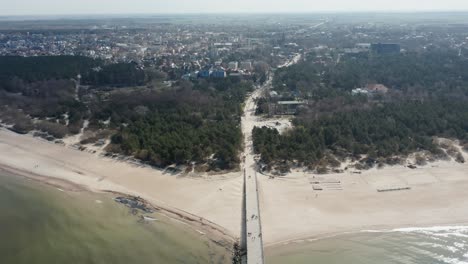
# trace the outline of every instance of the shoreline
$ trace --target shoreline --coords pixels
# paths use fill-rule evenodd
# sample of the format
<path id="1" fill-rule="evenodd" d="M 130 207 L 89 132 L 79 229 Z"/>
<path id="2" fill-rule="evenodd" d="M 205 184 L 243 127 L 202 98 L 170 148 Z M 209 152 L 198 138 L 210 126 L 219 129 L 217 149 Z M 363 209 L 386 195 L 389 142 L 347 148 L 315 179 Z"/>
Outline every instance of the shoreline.
<path id="1" fill-rule="evenodd" d="M 155 208 L 165 212 L 168 216 L 192 225 L 206 233 L 222 237 L 231 243 L 236 242 L 240 234 L 240 220 L 241 196 L 242 178 L 240 172 L 232 172 L 219 176 L 201 175 L 197 177 L 190 175 L 175 175 L 151 168 L 147 166 L 138 165 L 97 155 L 35 138 L 28 135 L 22 135 L 0 128 L 0 166 L 23 176 L 44 182 L 54 186 L 67 187 L 74 189 L 83 189 L 93 192 L 104 192 L 141 197 Z"/>
<path id="2" fill-rule="evenodd" d="M 466 222 L 455 222 L 449 223 L 445 222 L 441 223 L 435 222 L 431 224 L 421 225 L 406 224 L 400 225 L 375 225 L 363 226 L 360 228 L 333 232 L 321 233 L 295 237 L 295 238 L 267 243 L 264 246 L 266 250 L 270 250 L 279 247 L 308 244 L 327 239 L 334 238 L 341 236 L 362 233 L 373 233 L 404 232 L 396 229 L 423 229 L 437 227 L 446 228 L 462 226 L 468 228 L 468 221 Z M 199 233 L 214 243 L 220 245 L 230 252 L 232 252 L 232 245 L 238 241 L 235 237 L 231 236 L 224 228 L 198 216 L 176 209 L 172 209 L 162 206 L 160 206 L 145 200 L 156 212 L 163 215 L 168 218 L 181 222 L 189 227 L 194 231 Z M 85 186 L 74 183 L 70 181 L 48 176 L 40 175 L 10 167 L 0 163 L 0 171 L 6 172 L 6 177 L 19 177 L 34 181 L 35 183 L 42 184 L 53 187 L 66 192 L 77 192 L 106 193 L 116 196 L 122 195 L 127 196 L 131 196 L 130 194 L 108 190 L 92 190 Z M 222 241 L 228 242 L 231 247 L 227 247 Z"/>
<path id="3" fill-rule="evenodd" d="M 212 242 L 221 246 L 230 252 L 233 252 L 233 246 L 237 241 L 237 239 L 231 235 L 222 227 L 201 217 L 173 208 L 157 205 L 143 198 L 143 199 L 151 208 L 156 210 L 156 212 L 170 219 L 176 220 L 186 225 L 194 231 L 199 233 L 204 236 Z M 0 172 L 6 172 L 6 177 L 21 177 L 21 178 L 33 181 L 38 184 L 42 184 L 56 188 L 61 191 L 68 192 L 87 192 L 99 194 L 110 194 L 114 196 L 134 196 L 130 194 L 111 190 L 94 190 L 83 185 L 77 184 L 71 181 L 53 177 L 41 175 L 11 167 L 7 165 L 0 163 Z"/>
<path id="4" fill-rule="evenodd" d="M 49 186 L 59 189 L 63 191 L 72 192 L 78 192 L 85 191 L 94 192 L 88 189 L 81 185 L 73 183 L 73 182 L 57 178 L 40 175 L 20 170 L 1 163 L 0 164 L 0 172 L 6 172 L 5 176 L 14 178 L 15 177 L 20 177 L 23 179 L 31 180 L 39 184 L 43 184 Z"/>
<path id="5" fill-rule="evenodd" d="M 426 229 L 435 228 L 466 227 L 468 230 L 468 220 L 467 222 L 451 223 L 436 223 L 424 225 L 419 225 L 415 226 L 410 224 L 406 225 L 385 225 L 364 226 L 358 229 L 351 229 L 347 231 L 332 232 L 305 236 L 265 244 L 265 249 L 270 249 L 280 247 L 306 244 L 337 237 L 362 233 L 380 233 L 405 232 L 401 230 L 408 229 Z"/>

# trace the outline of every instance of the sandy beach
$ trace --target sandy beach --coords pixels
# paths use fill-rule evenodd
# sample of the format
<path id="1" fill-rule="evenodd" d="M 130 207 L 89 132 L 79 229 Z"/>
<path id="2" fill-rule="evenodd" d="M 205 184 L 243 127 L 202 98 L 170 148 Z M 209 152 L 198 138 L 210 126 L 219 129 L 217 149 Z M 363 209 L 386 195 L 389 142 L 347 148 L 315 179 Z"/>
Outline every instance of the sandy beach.
<path id="1" fill-rule="evenodd" d="M 414 170 L 400 166 L 390 167 L 365 171 L 360 174 L 355 174 L 350 171 L 342 174 L 316 175 L 295 171 L 284 177 L 272 179 L 266 176 L 259 177 L 259 190 L 261 195 L 262 221 L 266 246 L 277 245 L 283 243 L 330 236 L 341 233 L 365 230 L 377 230 L 403 227 L 463 224 L 468 223 L 468 165 L 452 162 L 437 162 Z M 410 188 L 410 190 L 380 192 L 376 190 L 390 188 Z M 322 190 L 314 190 L 313 185 L 318 182 Z"/>
<path id="2" fill-rule="evenodd" d="M 258 174 L 260 205 L 264 243 L 266 247 L 306 239 L 353 231 L 413 226 L 446 225 L 468 222 L 468 165 L 452 162 L 436 162 L 414 170 L 400 166 L 375 169 L 356 174 L 351 171 L 342 174 L 316 175 L 295 171 L 284 177 L 272 179 L 264 175 Z M 190 223 L 211 230 L 219 235 L 233 239 L 239 237 L 240 229 L 242 190 L 242 178 L 240 173 L 213 176 L 187 177 L 175 176 L 150 168 L 138 166 L 47 142 L 27 136 L 16 134 L 6 130 L 0 130 L 0 167 L 20 175 L 33 177 L 59 185 L 61 181 L 73 183 L 72 187 L 81 187 L 95 191 L 110 191 L 140 196 L 158 207 L 186 220 Z M 377 189 L 410 187 L 410 190 L 379 193 Z M 313 189 L 314 182 L 320 182 L 323 190 L 319 191 Z"/>
<path id="3" fill-rule="evenodd" d="M 127 163 L 66 147 L 28 136 L 16 134 L 7 130 L 0 129 L 0 168 L 15 174 L 45 182 L 55 186 L 82 188 L 97 192 L 108 191 L 128 194 L 141 197 L 167 213 L 209 233 L 232 241 L 240 236 L 240 226 L 242 179 L 240 173 L 233 173 L 220 176 L 190 177 L 180 177 L 164 173 L 159 170 Z"/>

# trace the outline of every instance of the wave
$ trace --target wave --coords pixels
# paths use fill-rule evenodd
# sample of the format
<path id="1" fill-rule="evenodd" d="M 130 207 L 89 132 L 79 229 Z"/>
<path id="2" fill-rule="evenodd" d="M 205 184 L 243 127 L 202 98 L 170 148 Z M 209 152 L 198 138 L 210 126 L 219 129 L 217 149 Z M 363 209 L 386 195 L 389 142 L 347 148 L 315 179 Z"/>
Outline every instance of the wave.
<path id="1" fill-rule="evenodd" d="M 414 227 L 399 228 L 383 230 L 363 230 L 360 232 L 371 233 L 388 233 L 390 237 L 394 237 L 393 233 L 400 238 L 398 243 L 399 243 L 408 250 L 420 256 L 430 257 L 438 263 L 449 264 L 468 264 L 468 254 L 467 250 L 468 246 L 468 225 L 453 225 L 451 226 Z"/>
<path id="2" fill-rule="evenodd" d="M 444 263 L 449 264 L 468 264 L 468 262 L 461 260 L 457 258 L 448 257 L 444 256 L 437 256 L 435 259 Z"/>
<path id="3" fill-rule="evenodd" d="M 468 231 L 468 226 L 435 226 L 431 227 L 416 227 L 400 228 L 394 229 L 390 231 L 399 232 L 413 232 L 426 231 L 439 232 L 446 231 L 463 230 Z"/>
<path id="4" fill-rule="evenodd" d="M 392 229 L 372 230 L 373 229 L 365 230 L 361 230 L 361 232 L 368 233 L 387 233 L 398 232 L 402 233 L 419 232 L 433 232 L 454 231 L 464 231 L 468 232 L 468 226 L 433 226 L 431 227 L 416 227 L 398 228 Z M 453 232 L 449 234 L 461 234 L 459 233 L 455 233 Z M 465 234 L 461 235 L 465 237 Z"/>

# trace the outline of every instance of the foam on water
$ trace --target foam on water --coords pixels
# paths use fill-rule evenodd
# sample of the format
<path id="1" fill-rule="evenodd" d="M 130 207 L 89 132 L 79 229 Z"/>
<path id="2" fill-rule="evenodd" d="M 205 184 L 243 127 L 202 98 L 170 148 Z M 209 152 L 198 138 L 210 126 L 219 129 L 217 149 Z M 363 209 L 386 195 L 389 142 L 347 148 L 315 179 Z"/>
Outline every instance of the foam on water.
<path id="1" fill-rule="evenodd" d="M 459 237 L 468 238 L 468 226 L 435 226 L 431 227 L 414 227 L 400 228 L 384 230 L 361 230 L 361 232 L 370 233 L 391 233 L 395 232 L 406 233 L 417 233 L 437 236 L 438 237 L 446 237 L 455 236 Z"/>
<path id="2" fill-rule="evenodd" d="M 455 246 L 456 247 L 460 249 L 465 249 L 466 244 L 464 243 L 455 242 L 454 244 Z"/>
<path id="3" fill-rule="evenodd" d="M 438 256 L 435 258 L 439 261 L 442 261 L 443 263 L 450 264 L 468 264 L 468 262 L 464 261 L 462 261 L 456 258 L 452 258 L 444 256 Z"/>
<path id="4" fill-rule="evenodd" d="M 436 260 L 441 263 L 452 264 L 468 264 L 468 253 L 465 248 L 468 242 L 468 226 L 456 225 L 458 226 L 445 226 L 423 227 L 397 228 L 386 232 L 394 232 L 404 234 L 409 234 L 418 235 L 420 239 L 424 239 L 424 242 L 419 242 L 418 245 L 427 248 L 432 248 L 437 250 L 438 254 L 434 256 L 431 254 L 434 258 Z"/>
<path id="5" fill-rule="evenodd" d="M 298 264 L 315 263 L 342 264 L 340 263 L 356 264 L 468 264 L 468 225 L 453 225 L 449 226 L 410 227 L 380 230 L 365 230 L 326 237 L 319 239 L 308 239 L 287 243 L 277 247 L 267 248 L 267 262 L 272 264 L 293 263 Z"/>
<path id="6" fill-rule="evenodd" d="M 468 226 L 435 226 L 431 227 L 415 227 L 401 228 L 393 229 L 390 231 L 399 232 L 418 232 L 422 231 L 435 232 L 449 231 L 458 230 L 466 231 L 468 234 Z"/>

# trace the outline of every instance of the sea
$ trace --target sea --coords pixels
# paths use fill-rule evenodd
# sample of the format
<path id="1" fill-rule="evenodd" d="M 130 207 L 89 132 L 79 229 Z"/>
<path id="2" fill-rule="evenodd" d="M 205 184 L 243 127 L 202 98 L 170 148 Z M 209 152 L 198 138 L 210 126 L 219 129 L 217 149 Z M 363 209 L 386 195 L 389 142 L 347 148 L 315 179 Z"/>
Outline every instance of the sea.
<path id="1" fill-rule="evenodd" d="M 436 226 L 430 227 L 403 228 L 388 230 L 364 230 L 360 232 L 352 233 L 306 242 L 291 243 L 266 249 L 266 263 L 271 264 L 280 263 L 309 264 L 315 263 L 320 264 L 433 264 L 468 264 L 468 226 Z"/>
<path id="2" fill-rule="evenodd" d="M 228 248 L 212 241 L 202 232 L 194 229 L 183 223 L 158 213 L 145 214 L 147 220 L 143 220 L 141 215 L 136 215 L 128 208 L 114 201 L 112 194 L 97 194 L 84 191 L 72 192 L 8 174 L 0 170 L 0 264 L 10 264 L 90 263 L 111 263 L 115 264 L 124 263 L 231 263 L 231 252 Z"/>

